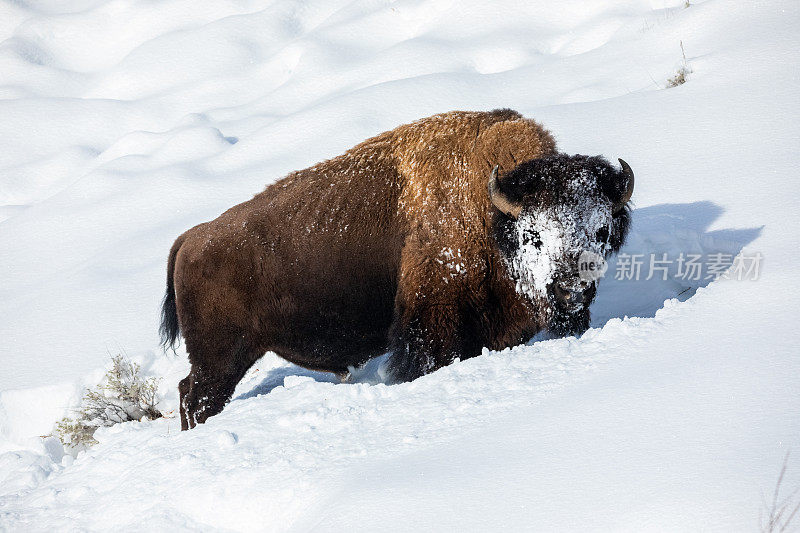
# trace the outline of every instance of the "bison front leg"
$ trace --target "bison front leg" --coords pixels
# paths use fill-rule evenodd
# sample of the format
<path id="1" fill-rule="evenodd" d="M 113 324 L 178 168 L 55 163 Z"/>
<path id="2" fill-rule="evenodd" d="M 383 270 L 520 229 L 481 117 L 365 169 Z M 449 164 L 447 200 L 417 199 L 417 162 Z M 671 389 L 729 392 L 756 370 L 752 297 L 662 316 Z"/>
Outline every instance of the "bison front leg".
<path id="1" fill-rule="evenodd" d="M 441 246 L 432 241 L 411 236 L 408 240 L 402 254 L 399 280 L 395 301 L 394 318 L 389 337 L 390 356 L 389 371 L 395 381 L 410 381 L 452 363 L 456 358 L 465 359 L 480 354 L 483 342 L 477 322 L 477 315 L 469 304 L 470 286 L 468 279 L 452 275 L 455 271 L 451 263 L 455 261 L 450 247 Z M 469 264 L 469 259 L 459 256 L 457 262 Z"/>
<path id="2" fill-rule="evenodd" d="M 457 358 L 463 359 L 479 355 L 482 343 L 476 338 L 476 332 L 456 303 L 437 305 L 417 305 L 400 309 L 393 327 L 389 369 L 395 381 L 410 381 L 450 364 Z"/>

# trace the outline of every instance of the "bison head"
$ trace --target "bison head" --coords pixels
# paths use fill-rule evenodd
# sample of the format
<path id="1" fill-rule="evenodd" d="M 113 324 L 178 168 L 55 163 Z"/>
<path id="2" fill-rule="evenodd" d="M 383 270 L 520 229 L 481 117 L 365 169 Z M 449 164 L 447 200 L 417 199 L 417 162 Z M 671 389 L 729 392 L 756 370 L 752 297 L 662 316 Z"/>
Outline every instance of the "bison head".
<path id="1" fill-rule="evenodd" d="M 495 218 L 494 233 L 498 246 L 519 293 L 537 302 L 546 300 L 555 315 L 573 314 L 585 312 L 595 295 L 596 279 L 580 269 L 588 259 L 602 260 L 620 249 L 626 237 L 630 222 L 628 203 L 633 192 L 634 178 L 631 168 L 620 158 L 621 169 L 616 169 L 602 157 L 558 154 L 522 163 L 501 176 L 496 166 L 487 183 L 492 204 L 499 212 Z M 588 325 L 588 312 L 585 327 L 568 329 L 585 329 Z"/>

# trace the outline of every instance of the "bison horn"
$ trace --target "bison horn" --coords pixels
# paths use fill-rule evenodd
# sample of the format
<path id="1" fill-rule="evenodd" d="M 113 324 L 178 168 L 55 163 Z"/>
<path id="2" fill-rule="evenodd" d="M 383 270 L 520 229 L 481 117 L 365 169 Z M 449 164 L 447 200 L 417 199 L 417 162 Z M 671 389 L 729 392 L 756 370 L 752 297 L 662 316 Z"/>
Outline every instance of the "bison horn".
<path id="1" fill-rule="evenodd" d="M 495 207 L 500 211 L 513 218 L 517 218 L 521 212 L 522 206 L 519 204 L 511 201 L 500 189 L 500 184 L 497 177 L 499 166 L 495 166 L 492 171 L 491 176 L 488 182 L 488 191 L 490 199 Z"/>
<path id="2" fill-rule="evenodd" d="M 620 158 L 618 160 L 622 168 L 623 174 L 626 178 L 627 183 L 625 192 L 623 194 L 619 202 L 616 203 L 613 208 L 613 213 L 616 214 L 623 210 L 632 195 L 634 188 L 634 174 L 630 166 L 625 161 Z"/>

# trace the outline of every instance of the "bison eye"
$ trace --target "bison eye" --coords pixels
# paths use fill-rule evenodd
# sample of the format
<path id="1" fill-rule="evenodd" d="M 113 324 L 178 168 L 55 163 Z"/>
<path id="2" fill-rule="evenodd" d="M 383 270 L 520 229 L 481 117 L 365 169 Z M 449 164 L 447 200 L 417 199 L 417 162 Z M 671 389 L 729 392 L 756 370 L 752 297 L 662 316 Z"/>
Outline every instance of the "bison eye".
<path id="1" fill-rule="evenodd" d="M 603 227 L 599 229 L 596 233 L 596 238 L 598 242 L 607 242 L 610 234 L 609 235 L 609 230 L 608 226 L 603 226 Z"/>
<path id="2" fill-rule="evenodd" d="M 523 245 L 534 245 L 538 249 L 542 247 L 542 242 L 540 236 L 538 232 L 534 230 L 525 230 L 522 236 Z"/>

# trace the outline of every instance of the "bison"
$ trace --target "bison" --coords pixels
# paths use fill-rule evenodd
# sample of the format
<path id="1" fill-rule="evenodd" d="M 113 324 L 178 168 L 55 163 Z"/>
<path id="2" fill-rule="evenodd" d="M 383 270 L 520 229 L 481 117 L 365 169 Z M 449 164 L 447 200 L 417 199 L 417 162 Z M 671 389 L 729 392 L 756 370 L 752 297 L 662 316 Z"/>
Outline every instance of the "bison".
<path id="1" fill-rule="evenodd" d="M 188 429 L 221 411 L 248 368 L 268 350 L 301 367 L 344 375 L 373 357 L 390 351 L 387 368 L 395 381 L 412 380 L 455 361 L 479 355 L 483 347 L 496 350 L 522 343 L 544 329 L 557 335 L 578 334 L 589 328 L 589 306 L 595 295 L 596 281 L 579 276 L 578 263 L 582 251 L 607 257 L 621 248 L 629 228 L 633 173 L 623 160 L 619 170 L 603 158 L 557 153 L 555 140 L 541 125 L 509 109 L 486 112 L 450 112 L 415 121 L 367 140 L 335 158 L 292 173 L 245 202 L 179 236 L 170 250 L 161 328 L 164 346 L 172 346 L 182 333 L 191 364 L 190 374 L 179 383 L 182 430 Z"/>

